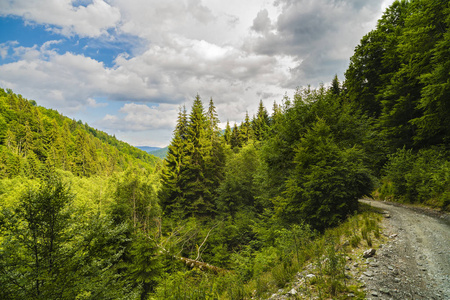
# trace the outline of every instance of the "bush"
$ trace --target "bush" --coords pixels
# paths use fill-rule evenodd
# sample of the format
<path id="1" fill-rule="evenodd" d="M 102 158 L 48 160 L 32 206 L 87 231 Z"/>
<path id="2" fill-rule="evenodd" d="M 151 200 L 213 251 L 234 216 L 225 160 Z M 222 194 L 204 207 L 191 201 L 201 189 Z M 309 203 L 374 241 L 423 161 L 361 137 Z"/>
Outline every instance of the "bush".
<path id="1" fill-rule="evenodd" d="M 287 182 L 286 199 L 278 202 L 283 206 L 278 208 L 284 221 L 295 224 L 299 220 L 303 220 L 314 228 L 323 231 L 326 227 L 335 226 L 357 209 L 359 197 L 370 194 L 373 187 L 373 181 L 369 171 L 363 166 L 362 153 L 358 148 L 341 148 L 334 140 L 330 128 L 324 121 L 319 119 L 305 135 L 297 146 L 295 159 L 296 167 Z"/>
<path id="2" fill-rule="evenodd" d="M 449 198 L 450 188 L 450 162 L 447 154 L 443 148 L 433 148 L 431 149 L 424 149 L 415 154 L 411 150 L 399 149 L 395 154 L 391 155 L 384 169 L 385 175 L 382 181 L 383 183 L 380 189 L 380 198 L 412 203 L 427 203 L 440 208 L 447 209 L 450 202 Z"/>

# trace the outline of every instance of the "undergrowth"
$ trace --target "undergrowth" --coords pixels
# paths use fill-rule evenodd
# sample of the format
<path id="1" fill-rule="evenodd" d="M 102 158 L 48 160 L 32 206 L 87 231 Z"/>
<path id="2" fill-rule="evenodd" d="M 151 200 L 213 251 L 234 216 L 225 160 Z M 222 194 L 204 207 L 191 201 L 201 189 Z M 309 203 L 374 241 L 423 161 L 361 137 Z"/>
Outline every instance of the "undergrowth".
<path id="1" fill-rule="evenodd" d="M 320 235 L 314 232 L 306 225 L 297 225 L 279 232 L 274 246 L 264 248 L 243 258 L 242 254 L 236 253 L 236 257 L 241 256 L 239 263 L 234 270 L 219 275 L 207 273 L 194 269 L 181 272 L 167 276 L 159 286 L 153 297 L 159 299 L 266 299 L 275 293 L 281 295 L 293 290 L 296 292 L 291 294 L 291 298 L 303 299 L 316 296 L 320 299 L 346 299 L 348 294 L 352 293 L 356 299 L 364 299 L 364 294 L 359 290 L 358 283 L 350 277 L 345 267 L 349 256 L 359 255 L 362 250 L 372 247 L 380 238 L 380 226 L 381 214 L 369 206 L 361 204 L 358 213 L 350 217 L 337 227 L 329 229 Z"/>

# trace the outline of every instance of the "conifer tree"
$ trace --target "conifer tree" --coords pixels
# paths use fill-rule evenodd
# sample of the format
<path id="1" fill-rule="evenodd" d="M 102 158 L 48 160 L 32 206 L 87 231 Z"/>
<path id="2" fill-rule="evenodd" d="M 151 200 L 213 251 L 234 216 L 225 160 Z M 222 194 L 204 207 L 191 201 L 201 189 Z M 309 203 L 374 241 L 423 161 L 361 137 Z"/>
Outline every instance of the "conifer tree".
<path id="1" fill-rule="evenodd" d="M 240 130 L 240 139 L 244 145 L 245 144 L 248 143 L 252 138 L 253 140 L 253 131 L 250 121 L 250 119 L 247 111 L 246 114 L 244 121 L 241 125 Z"/>
<path id="2" fill-rule="evenodd" d="M 270 121 L 269 118 L 267 111 L 263 104 L 262 100 L 261 100 L 259 105 L 257 115 L 255 119 L 254 117 L 253 124 L 253 128 L 254 134 L 256 139 L 260 141 L 266 138 L 267 133 L 268 133 Z"/>
<path id="3" fill-rule="evenodd" d="M 232 133 L 230 125 L 228 120 L 227 119 L 227 124 L 225 129 L 223 137 L 226 144 L 230 145 L 231 143 L 231 135 Z"/>
<path id="4" fill-rule="evenodd" d="M 177 123 L 172 141 L 168 148 L 168 152 L 164 161 L 164 164 L 161 175 L 161 188 L 158 195 L 162 209 L 165 214 L 171 214 L 175 212 L 180 213 L 182 212 L 184 204 L 184 193 L 181 186 L 181 172 L 183 168 L 185 168 L 186 161 L 187 141 L 187 115 L 186 108 L 184 107 L 179 111 Z"/>
<path id="5" fill-rule="evenodd" d="M 209 137 L 211 147 L 209 151 L 208 157 L 207 155 L 205 172 L 208 190 L 210 191 L 211 195 L 211 201 L 213 204 L 214 199 L 216 196 L 216 190 L 220 184 L 223 178 L 225 159 L 224 143 L 220 136 L 219 125 L 218 127 L 219 121 L 213 101 L 211 97 L 207 114 L 208 119 L 209 123 L 207 133 Z"/>
<path id="6" fill-rule="evenodd" d="M 331 85 L 330 90 L 333 95 L 339 95 L 341 91 L 341 89 L 337 74 L 336 74 L 333 79 Z"/>
<path id="7" fill-rule="evenodd" d="M 194 101 L 189 118 L 187 132 L 187 163 L 182 170 L 182 188 L 185 192 L 185 196 L 186 204 L 185 208 L 188 215 L 198 215 L 211 214 L 214 209 L 211 199 L 212 195 L 212 191 L 208 188 L 206 174 L 206 162 L 210 154 L 211 144 L 210 138 L 207 136 L 208 124 L 208 119 L 204 112 L 203 104 L 198 94 Z"/>
<path id="8" fill-rule="evenodd" d="M 280 105 L 278 105 L 274 100 L 273 108 L 272 121 L 272 125 L 273 125 L 277 124 L 282 117 L 282 109 Z"/>
<path id="9" fill-rule="evenodd" d="M 219 122 L 218 115 L 216 111 L 216 107 L 215 106 L 212 98 L 211 97 L 209 104 L 207 115 L 208 123 L 208 131 L 207 133 L 210 137 L 211 142 L 219 137 L 219 128 L 218 126 Z"/>
<path id="10" fill-rule="evenodd" d="M 240 131 L 236 123 L 235 123 L 233 128 L 231 134 L 230 144 L 232 149 L 241 147 L 242 145 L 242 143 L 240 135 Z"/>

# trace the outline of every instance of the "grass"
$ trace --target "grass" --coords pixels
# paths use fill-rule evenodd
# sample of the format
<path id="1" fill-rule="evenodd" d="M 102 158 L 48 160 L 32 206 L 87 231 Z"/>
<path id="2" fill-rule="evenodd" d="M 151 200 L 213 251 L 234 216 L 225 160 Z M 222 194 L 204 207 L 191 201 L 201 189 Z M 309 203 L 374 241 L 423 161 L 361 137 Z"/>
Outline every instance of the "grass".
<path id="1" fill-rule="evenodd" d="M 382 238 L 379 224 L 382 218 L 379 211 L 365 204 L 361 204 L 359 213 L 354 215 L 337 227 L 330 229 L 304 246 L 298 251 L 301 258 L 291 256 L 291 262 L 287 264 L 289 268 L 280 265 L 268 272 L 258 279 L 254 279 L 255 294 L 256 298 L 264 299 L 283 288 L 283 293 L 287 293 L 294 288 L 298 299 L 312 298 L 327 299 L 347 299 L 350 293 L 354 294 L 354 299 L 364 299 L 364 294 L 355 278 L 351 278 L 345 266 L 360 259 L 362 266 L 362 252 L 368 248 L 375 247 L 380 243 Z"/>
<path id="2" fill-rule="evenodd" d="M 350 293 L 354 295 L 353 299 L 365 299 L 360 284 L 348 270 L 351 266 L 354 272 L 362 272 L 365 264 L 361 253 L 368 248 L 377 247 L 383 238 L 379 224 L 382 218 L 380 212 L 367 205 L 361 204 L 359 212 L 349 218 L 339 226 L 326 230 L 322 235 L 313 235 L 309 228 L 304 226 L 294 227 L 287 231 L 280 232 L 280 244 L 275 248 L 266 248 L 254 254 L 254 258 L 247 268 L 255 270 L 253 276 L 248 280 L 244 280 L 238 270 L 219 276 L 215 276 L 197 271 L 189 271 L 172 276 L 165 284 L 160 285 L 160 290 L 155 299 L 266 299 L 273 294 L 283 295 L 291 293 L 290 298 L 305 299 L 313 298 L 322 299 L 347 299 Z M 353 266 L 356 261 L 359 267 L 357 271 Z"/>

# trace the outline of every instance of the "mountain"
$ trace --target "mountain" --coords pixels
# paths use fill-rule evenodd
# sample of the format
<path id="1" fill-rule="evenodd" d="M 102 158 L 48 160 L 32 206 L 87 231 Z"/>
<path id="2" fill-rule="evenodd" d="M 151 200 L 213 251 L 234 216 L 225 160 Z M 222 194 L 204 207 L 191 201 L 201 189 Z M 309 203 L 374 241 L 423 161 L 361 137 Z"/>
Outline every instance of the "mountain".
<path id="1" fill-rule="evenodd" d="M 145 151 L 150 154 L 159 158 L 163 159 L 166 157 L 168 149 L 168 147 L 163 148 L 146 146 L 137 146 L 138 149 Z"/>
<path id="2" fill-rule="evenodd" d="M 109 175 L 117 171 L 123 171 L 132 166 L 152 170 L 158 162 L 158 158 L 142 150 L 136 148 L 104 132 L 92 128 L 88 124 L 65 117 L 55 110 L 37 106 L 35 101 L 26 99 L 19 95 L 14 94 L 11 90 L 0 89 L 0 178 L 11 177 L 22 175 L 32 178 L 45 176 L 50 169 L 60 169 L 71 172 L 75 175 L 86 177 L 94 175 Z"/>
<path id="3" fill-rule="evenodd" d="M 143 146 L 136 146 L 136 148 L 140 149 L 147 152 L 148 153 L 161 149 L 160 147 Z"/>

